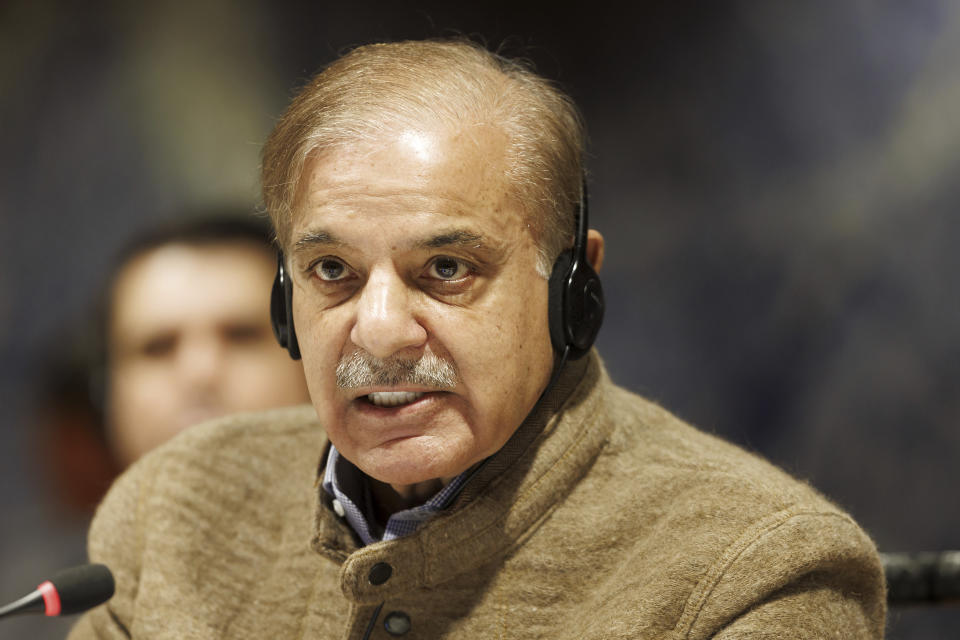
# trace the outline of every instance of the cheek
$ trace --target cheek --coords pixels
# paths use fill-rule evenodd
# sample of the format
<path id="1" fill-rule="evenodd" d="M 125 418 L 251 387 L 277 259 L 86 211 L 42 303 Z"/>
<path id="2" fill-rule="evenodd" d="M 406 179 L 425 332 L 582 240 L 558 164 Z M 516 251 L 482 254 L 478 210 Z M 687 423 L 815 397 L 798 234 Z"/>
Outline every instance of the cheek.
<path id="1" fill-rule="evenodd" d="M 165 412 L 166 407 L 174 400 L 170 382 L 170 376 L 161 367 L 147 366 L 141 363 L 118 367 L 113 372 L 110 379 L 107 397 L 111 414 L 127 417 L 140 413 L 151 414 L 155 411 Z"/>
<path id="2" fill-rule="evenodd" d="M 319 313 L 313 312 L 304 305 L 297 304 L 298 297 L 295 292 L 293 305 L 294 329 L 300 351 L 304 369 L 309 381 L 318 370 L 322 370 L 326 364 L 327 353 L 330 349 L 337 331 L 335 325 L 336 310 Z"/>
<path id="3" fill-rule="evenodd" d="M 324 417 L 324 413 L 334 410 L 335 404 L 332 400 L 336 393 L 335 370 L 349 338 L 349 318 L 339 309 L 331 309 L 318 314 L 310 314 L 298 310 L 295 297 L 294 320 L 296 333 L 301 353 L 301 358 L 307 389 L 317 408 L 318 414 Z"/>
<path id="4" fill-rule="evenodd" d="M 120 458 L 124 465 L 131 463 L 152 446 L 151 433 L 155 439 L 166 432 L 166 427 L 171 421 L 169 416 L 176 411 L 176 398 L 167 385 L 168 376 L 160 375 L 150 367 L 138 366 L 115 367 L 108 384 L 107 395 L 107 426 L 111 447 Z"/>
<path id="5" fill-rule="evenodd" d="M 501 297 L 500 303 L 470 317 L 463 325 L 470 325 L 471 331 L 462 330 L 461 348 L 456 355 L 465 377 L 469 375 L 473 379 L 464 381 L 497 404 L 512 399 L 509 404 L 498 406 L 494 404 L 490 409 L 498 411 L 508 411 L 518 403 L 526 405 L 538 396 L 540 387 L 552 368 L 553 356 L 550 344 L 547 313 L 546 288 L 544 281 L 542 291 L 528 286 L 528 296 L 506 295 Z"/>
<path id="6" fill-rule="evenodd" d="M 500 306 L 504 336 L 514 343 L 518 351 L 528 356 L 542 353 L 544 345 L 549 345 L 548 308 L 548 296 L 547 281 L 538 278 L 531 284 L 528 280 L 513 290 L 524 293 L 506 296 Z"/>
<path id="7" fill-rule="evenodd" d="M 222 391 L 231 408 L 239 410 L 255 410 L 300 403 L 307 399 L 303 370 L 300 364 L 290 359 L 286 351 L 271 344 L 249 349 L 236 349 L 224 371 L 222 378 Z"/>

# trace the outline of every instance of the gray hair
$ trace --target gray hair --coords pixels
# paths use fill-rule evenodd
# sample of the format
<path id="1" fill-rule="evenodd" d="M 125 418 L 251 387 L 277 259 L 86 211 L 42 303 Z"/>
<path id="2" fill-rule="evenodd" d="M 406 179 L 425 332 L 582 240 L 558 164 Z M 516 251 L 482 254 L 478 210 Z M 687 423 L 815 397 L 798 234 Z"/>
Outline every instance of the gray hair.
<path id="1" fill-rule="evenodd" d="M 301 175 L 308 156 L 319 151 L 376 140 L 402 126 L 421 126 L 426 122 L 461 124 L 493 123 L 502 129 L 509 139 L 505 177 L 514 200 L 522 207 L 540 251 L 539 269 L 546 278 L 557 255 L 572 243 L 575 210 L 580 197 L 584 136 L 581 118 L 571 99 L 520 61 L 508 59 L 467 40 L 426 40 L 359 46 L 325 67 L 298 93 L 282 116 L 264 146 L 261 173 L 264 204 L 274 224 L 281 248 L 289 243 Z"/>

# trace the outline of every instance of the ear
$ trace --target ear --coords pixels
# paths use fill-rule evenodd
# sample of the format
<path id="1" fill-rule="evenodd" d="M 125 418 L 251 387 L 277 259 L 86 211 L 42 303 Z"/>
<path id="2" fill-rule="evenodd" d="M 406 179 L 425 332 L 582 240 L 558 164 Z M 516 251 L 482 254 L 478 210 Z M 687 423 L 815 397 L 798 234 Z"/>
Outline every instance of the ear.
<path id="1" fill-rule="evenodd" d="M 587 245 L 586 252 L 588 260 L 596 272 L 599 272 L 602 266 L 604 258 L 604 239 L 600 232 L 594 229 L 589 229 L 587 233 Z"/>

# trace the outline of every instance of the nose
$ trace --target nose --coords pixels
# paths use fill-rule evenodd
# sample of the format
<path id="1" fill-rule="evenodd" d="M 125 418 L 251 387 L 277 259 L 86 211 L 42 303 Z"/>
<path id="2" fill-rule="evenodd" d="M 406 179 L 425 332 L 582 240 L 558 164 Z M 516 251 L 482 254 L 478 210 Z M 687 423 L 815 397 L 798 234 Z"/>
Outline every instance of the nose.
<path id="1" fill-rule="evenodd" d="M 197 335 L 186 336 L 179 348 L 178 367 L 179 375 L 186 388 L 200 395 L 211 392 L 216 389 L 223 372 L 224 355 L 222 346 L 212 332 L 198 332 Z"/>
<path id="2" fill-rule="evenodd" d="M 383 268 L 372 271 L 359 297 L 355 320 L 350 336 L 352 343 L 378 358 L 385 359 L 407 348 L 423 346 L 427 339 L 426 329 L 419 323 L 411 309 L 411 292 L 408 287 L 392 268 Z"/>

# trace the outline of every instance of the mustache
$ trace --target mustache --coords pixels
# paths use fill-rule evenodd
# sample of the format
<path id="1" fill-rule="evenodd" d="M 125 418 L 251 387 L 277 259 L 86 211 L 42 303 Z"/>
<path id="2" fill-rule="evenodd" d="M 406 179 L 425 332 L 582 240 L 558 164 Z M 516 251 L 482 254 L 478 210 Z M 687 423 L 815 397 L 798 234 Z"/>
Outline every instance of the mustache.
<path id="1" fill-rule="evenodd" d="M 452 389 L 459 383 L 459 376 L 456 366 L 451 362 L 431 353 L 426 353 L 417 360 L 396 358 L 382 359 L 373 356 L 363 351 L 358 350 L 340 360 L 336 370 L 336 383 L 339 388 L 347 389 L 364 387 L 412 385 L 440 389 Z"/>

